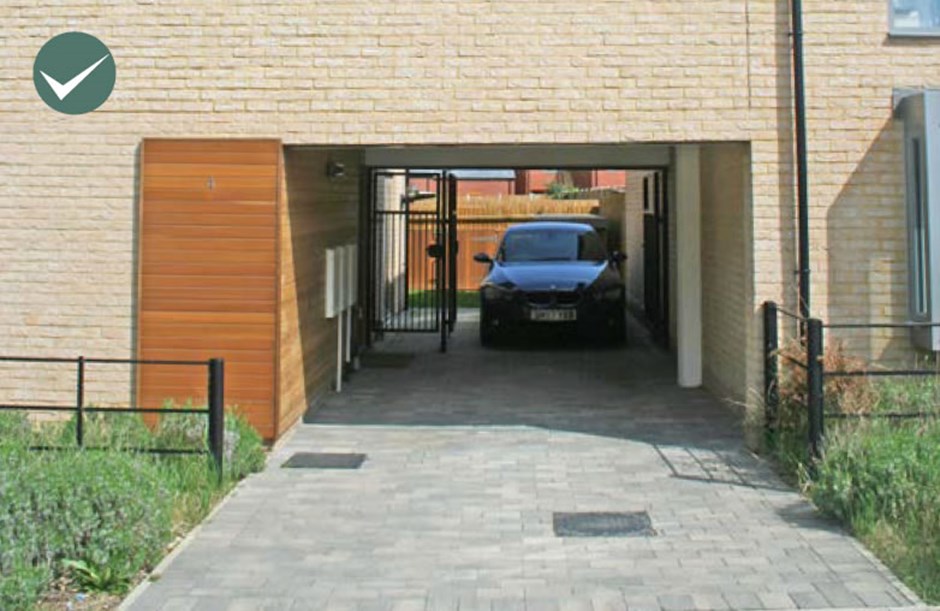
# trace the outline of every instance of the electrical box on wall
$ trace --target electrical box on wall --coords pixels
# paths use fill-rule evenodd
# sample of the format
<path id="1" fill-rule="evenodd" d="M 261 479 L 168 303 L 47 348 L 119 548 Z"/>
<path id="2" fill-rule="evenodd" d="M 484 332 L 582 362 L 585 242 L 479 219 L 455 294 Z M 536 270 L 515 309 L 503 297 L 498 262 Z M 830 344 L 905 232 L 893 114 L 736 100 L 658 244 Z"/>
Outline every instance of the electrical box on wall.
<path id="1" fill-rule="evenodd" d="M 334 258 L 335 267 L 333 276 L 335 281 L 334 291 L 335 299 L 335 310 L 338 315 L 344 313 L 347 308 L 346 298 L 347 290 L 347 285 L 345 255 L 345 250 L 342 246 L 334 249 Z"/>
<path id="2" fill-rule="evenodd" d="M 326 319 L 331 319 L 335 317 L 337 313 L 336 300 L 337 293 L 336 288 L 336 251 L 328 248 L 325 252 L 325 281 L 324 285 L 325 315 Z"/>
<path id="3" fill-rule="evenodd" d="M 906 91 L 897 103 L 897 116 L 904 122 L 904 155 L 908 236 L 909 312 L 911 321 L 926 323 L 940 323 L 940 90 Z M 940 327 L 924 327 L 912 329 L 912 339 L 917 347 L 933 351 L 940 351 Z"/>

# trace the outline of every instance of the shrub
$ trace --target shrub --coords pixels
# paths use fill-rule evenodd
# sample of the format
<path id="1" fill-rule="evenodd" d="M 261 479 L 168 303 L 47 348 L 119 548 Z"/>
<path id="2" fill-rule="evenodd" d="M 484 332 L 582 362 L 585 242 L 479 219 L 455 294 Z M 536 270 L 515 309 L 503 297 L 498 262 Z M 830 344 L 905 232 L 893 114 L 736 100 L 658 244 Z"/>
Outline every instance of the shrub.
<path id="1" fill-rule="evenodd" d="M 153 458 L 126 453 L 85 451 L 38 452 L 7 448 L 2 454 L 3 463 L 0 467 L 0 540 L 12 542 L 0 554 L 0 591 L 8 595 L 18 587 L 45 584 L 54 574 L 62 572 L 65 560 L 81 561 L 90 567 L 106 569 L 115 574 L 110 588 L 120 590 L 143 567 L 148 565 L 159 556 L 170 534 L 171 498 Z M 18 601 L 0 599 L 0 608 L 23 606 Z"/>
<path id="2" fill-rule="evenodd" d="M 825 452 L 807 486 L 812 499 L 821 509 L 841 519 L 890 566 L 924 597 L 933 602 L 940 602 L 940 452 L 940 425 L 937 421 L 894 423 L 881 421 L 841 427 L 828 435 Z"/>
<path id="3" fill-rule="evenodd" d="M 225 470 L 227 477 L 237 481 L 252 473 L 260 472 L 264 468 L 266 459 L 261 436 L 248 422 L 245 418 L 236 412 L 226 416 L 225 456 Z"/>
<path id="4" fill-rule="evenodd" d="M 782 428 L 796 428 L 804 425 L 806 420 L 807 388 L 807 374 L 805 368 L 795 365 L 792 361 L 806 364 L 806 347 L 800 340 L 792 340 L 781 347 L 779 352 L 781 366 L 778 391 L 780 402 L 778 425 Z M 876 408 L 879 398 L 877 388 L 867 376 L 847 376 L 843 377 L 826 377 L 824 381 L 824 395 L 827 402 L 826 409 L 835 413 L 857 414 L 870 413 Z M 865 360 L 848 355 L 844 343 L 839 340 L 832 340 L 827 344 L 823 357 L 824 371 L 862 371 L 870 367 Z"/>
<path id="5" fill-rule="evenodd" d="M 23 444 L 31 435 L 31 427 L 27 418 L 24 412 L 0 411 L 0 446 L 19 445 Z"/>
<path id="6" fill-rule="evenodd" d="M 782 358 L 778 392 L 781 401 L 771 450 L 787 474 L 796 477 L 819 508 L 841 520 L 892 569 L 928 602 L 940 602 L 940 451 L 940 419 L 890 420 L 869 419 L 827 420 L 827 433 L 823 457 L 808 469 L 807 436 L 806 375 L 803 369 Z M 876 416 L 880 413 L 937 413 L 940 381 L 937 377 L 872 379 L 865 377 L 826 377 L 824 388 L 827 412 Z M 831 341 L 823 358 L 826 371 L 870 370 L 872 366 L 863 360 L 847 356 L 843 344 Z M 806 350 L 796 341 L 783 347 L 781 355 L 803 362 Z"/>
<path id="7" fill-rule="evenodd" d="M 75 443 L 75 422 L 49 423 L 38 433 L 23 414 L 0 414 L 0 548 L 0 609 L 29 609 L 57 577 L 68 574 L 81 589 L 122 592 L 142 569 L 148 568 L 162 556 L 171 537 L 198 523 L 237 480 L 264 467 L 265 457 L 259 434 L 241 416 L 226 416 L 225 478 L 220 482 L 211 459 L 203 455 L 159 456 L 129 451 L 93 450 L 30 451 L 27 446 L 37 440 L 68 448 Z M 166 415 L 151 429 L 138 414 L 88 414 L 85 423 L 85 440 L 88 446 L 111 448 L 204 448 L 206 441 L 206 417 L 201 415 Z"/>
<path id="8" fill-rule="evenodd" d="M 549 198 L 558 200 L 577 199 L 581 196 L 581 191 L 576 187 L 560 182 L 550 182 L 546 189 L 546 193 Z"/>

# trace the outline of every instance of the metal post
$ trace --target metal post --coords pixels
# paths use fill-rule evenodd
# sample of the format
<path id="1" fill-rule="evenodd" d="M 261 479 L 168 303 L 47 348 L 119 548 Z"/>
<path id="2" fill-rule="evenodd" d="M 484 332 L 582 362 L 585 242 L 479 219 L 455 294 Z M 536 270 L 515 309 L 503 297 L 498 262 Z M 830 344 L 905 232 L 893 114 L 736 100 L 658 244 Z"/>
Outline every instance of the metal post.
<path id="1" fill-rule="evenodd" d="M 824 432 L 823 415 L 824 405 L 823 326 L 821 320 L 813 318 L 807 321 L 807 394 L 810 456 L 815 460 L 821 456 L 822 442 Z"/>
<path id="2" fill-rule="evenodd" d="M 215 464 L 220 481 L 223 473 L 224 423 L 224 359 L 213 358 L 209 360 L 208 399 L 208 439 L 209 449 Z"/>
<path id="3" fill-rule="evenodd" d="M 457 319 L 458 305 L 457 301 L 459 277 L 458 268 L 458 254 L 459 250 L 457 217 L 458 195 L 458 182 L 454 175 L 448 173 L 448 204 L 446 212 L 448 220 L 448 232 L 449 232 L 447 249 L 448 263 L 448 279 L 449 287 L 448 292 L 449 314 L 448 330 L 451 334 L 455 329 Z"/>
<path id="4" fill-rule="evenodd" d="M 765 412 L 765 426 L 769 431 L 773 428 L 776 421 L 779 403 L 778 382 L 778 317 L 777 304 L 772 301 L 764 302 L 763 317 L 764 339 L 764 390 Z"/>
<path id="5" fill-rule="evenodd" d="M 76 437 L 77 445 L 81 448 L 84 444 L 84 388 L 85 366 L 85 357 L 79 356 L 77 360 L 77 380 L 76 413 Z"/>
<path id="6" fill-rule="evenodd" d="M 436 243 L 440 246 L 439 256 L 435 259 L 436 281 L 436 289 L 438 300 L 437 322 L 440 326 L 440 353 L 446 353 L 448 340 L 448 302 L 446 294 L 447 262 L 447 241 L 446 209 L 445 174 L 439 174 L 437 178 L 437 194 Z"/>
<path id="7" fill-rule="evenodd" d="M 796 137 L 796 160 L 798 207 L 798 269 L 799 291 L 799 313 L 804 318 L 810 317 L 810 292 L 811 288 L 810 277 L 809 195 L 808 188 L 807 131 L 804 75 L 803 30 L 803 13 L 801 0 L 791 0 L 794 107 L 794 117 Z"/>
<path id="8" fill-rule="evenodd" d="M 410 268 L 410 254 L 411 250 L 410 237 L 412 223 L 410 213 L 411 209 L 409 196 L 410 178 L 410 171 L 406 168 L 404 176 L 405 192 L 401 199 L 401 207 L 404 212 L 405 225 L 403 241 L 404 245 L 404 284 L 405 300 L 404 309 L 408 310 L 410 306 L 409 299 L 411 289 Z"/>
<path id="9" fill-rule="evenodd" d="M 344 343 L 343 336 L 345 311 L 339 311 L 336 316 L 337 325 L 336 330 L 337 337 L 336 354 L 335 387 L 335 392 L 339 393 L 342 392 L 343 364 L 343 349 Z"/>

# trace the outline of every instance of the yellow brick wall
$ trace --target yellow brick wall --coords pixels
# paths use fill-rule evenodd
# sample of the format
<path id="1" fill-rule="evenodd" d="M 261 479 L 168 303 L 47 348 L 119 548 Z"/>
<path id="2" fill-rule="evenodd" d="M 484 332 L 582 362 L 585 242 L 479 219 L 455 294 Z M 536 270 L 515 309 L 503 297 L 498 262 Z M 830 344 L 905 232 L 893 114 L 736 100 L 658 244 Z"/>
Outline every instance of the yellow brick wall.
<path id="1" fill-rule="evenodd" d="M 744 144 L 705 145 L 701 149 L 701 218 L 702 235 L 701 248 L 703 345 L 703 379 L 706 386 L 722 398 L 742 403 L 746 398 L 747 376 L 747 326 L 740 323 L 751 314 L 752 270 L 750 239 L 751 212 L 748 197 L 750 183 L 748 149 Z"/>
<path id="2" fill-rule="evenodd" d="M 627 185 L 625 191 L 624 232 L 622 250 L 628 256 L 625 265 L 627 272 L 626 282 L 628 307 L 633 311 L 642 313 L 645 308 L 644 275 L 644 254 L 643 250 L 644 232 L 644 216 L 643 181 L 652 175 L 648 171 L 629 171 L 627 177 Z"/>
<path id="3" fill-rule="evenodd" d="M 278 137 L 288 144 L 336 145 L 737 141 L 751 143 L 755 291 L 746 333 L 748 385 L 760 378 L 760 329 L 753 308 L 768 297 L 792 303 L 794 238 L 787 0 L 697 0 L 693 2 L 514 0 L 506 3 L 483 0 L 291 0 L 226 2 L 37 1 L 0 3 L 0 331 L 6 353 L 130 356 L 133 348 L 137 151 L 142 137 Z M 887 39 L 887 0 L 808 0 L 805 4 L 813 219 L 815 307 L 824 316 L 903 316 L 905 297 L 899 130 L 891 121 L 891 89 L 896 86 L 940 85 L 940 57 L 936 41 L 898 42 Z M 34 92 L 30 77 L 35 53 L 50 36 L 73 29 L 98 35 L 114 51 L 118 79 L 112 98 L 97 112 L 76 118 L 49 111 Z M 0 393 L 22 394 L 27 383 L 43 380 L 41 392 L 60 383 L 1 369 Z M 127 396 L 127 371 L 100 378 L 118 399 Z M 902 341 L 890 344 L 899 354 L 907 348 Z"/>

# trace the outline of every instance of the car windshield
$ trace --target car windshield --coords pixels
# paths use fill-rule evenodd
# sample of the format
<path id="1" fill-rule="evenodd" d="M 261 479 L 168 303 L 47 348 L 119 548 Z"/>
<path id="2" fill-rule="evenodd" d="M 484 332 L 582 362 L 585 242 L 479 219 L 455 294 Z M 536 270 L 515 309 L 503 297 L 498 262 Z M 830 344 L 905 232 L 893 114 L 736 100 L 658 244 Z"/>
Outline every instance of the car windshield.
<path id="1" fill-rule="evenodd" d="M 580 231 L 569 229 L 540 229 L 517 230 L 507 233 L 499 252 L 499 260 L 505 263 L 551 261 L 601 261 L 606 259 L 606 253 L 599 235 L 594 231 Z"/>

